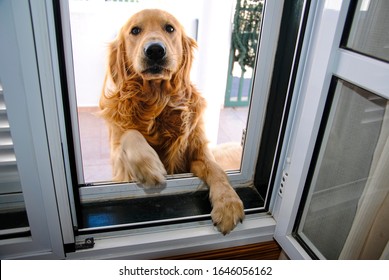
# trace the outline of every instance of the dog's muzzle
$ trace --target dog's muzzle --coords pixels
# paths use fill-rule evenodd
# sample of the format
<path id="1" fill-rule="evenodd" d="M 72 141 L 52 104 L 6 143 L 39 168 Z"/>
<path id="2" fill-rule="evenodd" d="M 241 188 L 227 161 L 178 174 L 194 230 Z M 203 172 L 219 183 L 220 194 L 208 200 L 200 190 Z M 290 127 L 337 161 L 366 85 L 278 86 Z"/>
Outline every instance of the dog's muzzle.
<path id="1" fill-rule="evenodd" d="M 159 42 L 151 42 L 145 45 L 144 51 L 146 68 L 145 72 L 147 72 L 153 74 L 157 74 L 161 73 L 164 69 L 164 67 L 166 64 L 166 48 L 163 43 Z"/>

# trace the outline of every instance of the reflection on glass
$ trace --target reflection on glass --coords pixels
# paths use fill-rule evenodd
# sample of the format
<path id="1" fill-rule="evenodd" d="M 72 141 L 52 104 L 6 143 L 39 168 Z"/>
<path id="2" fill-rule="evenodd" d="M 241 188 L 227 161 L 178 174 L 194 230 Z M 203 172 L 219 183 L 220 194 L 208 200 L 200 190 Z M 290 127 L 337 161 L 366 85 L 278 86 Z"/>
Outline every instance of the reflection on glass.
<path id="1" fill-rule="evenodd" d="M 5 101 L 4 99 L 2 86 L 0 84 L 0 222 L 0 239 L 8 237 L 12 237 L 12 235 L 27 231 L 28 223 L 27 217 L 21 185 L 13 144 L 9 122 L 7 116 Z"/>
<path id="2" fill-rule="evenodd" d="M 308 186 L 309 191 L 300 222 L 297 229 L 297 235 L 318 255 L 330 259 L 344 258 L 349 259 L 378 259 L 388 241 L 388 226 L 389 211 L 385 211 L 389 208 L 388 190 L 389 148 L 388 140 L 389 130 L 389 113 L 387 100 L 379 97 L 353 85 L 339 80 L 337 84 L 317 157 L 316 164 L 311 172 L 311 179 Z"/>
<path id="3" fill-rule="evenodd" d="M 82 158 L 85 182 L 88 183 L 112 180 L 108 131 L 103 119 L 98 116 L 98 104 L 103 84 L 106 66 L 107 46 L 115 37 L 120 28 L 133 13 L 145 8 L 157 8 L 165 10 L 174 15 L 184 27 L 187 34 L 196 40 L 198 45 L 191 74 L 192 81 L 206 99 L 208 105 L 204 116 L 207 136 L 212 147 L 238 147 L 233 150 L 238 152 L 233 168 L 225 167 L 225 169 L 239 169 L 241 157 L 241 142 L 246 125 L 254 65 L 262 15 L 263 0 L 245 1 L 195 1 L 170 0 L 162 1 L 83 1 L 69 0 L 72 43 Z M 214 20 L 214 14 L 218 14 L 218 21 Z"/>
<path id="4" fill-rule="evenodd" d="M 351 31 L 350 32 L 347 43 L 347 47 L 357 51 L 383 60 L 389 61 L 389 16 L 388 18 L 389 10 L 389 1 L 383 0 L 359 0 L 356 9 L 352 23 Z"/>

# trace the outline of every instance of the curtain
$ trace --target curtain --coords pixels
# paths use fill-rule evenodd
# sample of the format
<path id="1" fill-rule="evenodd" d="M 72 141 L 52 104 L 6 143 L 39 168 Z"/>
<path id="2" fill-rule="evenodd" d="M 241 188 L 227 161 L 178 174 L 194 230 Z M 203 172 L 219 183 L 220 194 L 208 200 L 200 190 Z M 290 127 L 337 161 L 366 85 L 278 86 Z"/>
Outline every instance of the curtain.
<path id="1" fill-rule="evenodd" d="M 358 204 L 358 207 L 351 229 L 341 253 L 338 259 L 389 259 L 389 144 L 388 140 L 389 132 L 389 102 L 387 102 L 383 123 L 371 166 L 368 180 Z"/>

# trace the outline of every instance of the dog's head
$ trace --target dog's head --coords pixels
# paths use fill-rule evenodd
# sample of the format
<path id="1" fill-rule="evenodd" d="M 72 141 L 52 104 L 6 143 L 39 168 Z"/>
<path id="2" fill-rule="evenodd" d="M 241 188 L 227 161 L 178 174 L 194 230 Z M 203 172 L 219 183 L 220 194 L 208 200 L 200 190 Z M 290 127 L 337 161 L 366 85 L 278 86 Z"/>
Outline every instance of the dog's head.
<path id="1" fill-rule="evenodd" d="M 193 49 L 196 45 L 195 41 L 186 35 L 180 23 L 170 14 L 161 10 L 154 9 L 150 10 L 144 10 L 133 15 L 121 29 L 116 39 L 110 44 L 108 62 L 108 81 L 111 85 L 114 84 L 116 88 L 125 81 L 135 76 L 140 77 L 144 80 L 170 80 L 178 75 L 180 79 L 184 80 L 189 79 L 190 69 L 192 63 L 193 53 Z"/>

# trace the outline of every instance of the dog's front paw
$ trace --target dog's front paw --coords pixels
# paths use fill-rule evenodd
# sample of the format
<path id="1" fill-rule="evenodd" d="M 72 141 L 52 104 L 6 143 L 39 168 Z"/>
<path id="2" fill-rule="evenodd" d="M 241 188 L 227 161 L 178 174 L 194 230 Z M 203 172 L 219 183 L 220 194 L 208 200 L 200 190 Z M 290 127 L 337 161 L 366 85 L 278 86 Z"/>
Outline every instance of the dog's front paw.
<path id="1" fill-rule="evenodd" d="M 214 194 L 211 198 L 213 209 L 211 213 L 212 221 L 219 231 L 225 235 L 234 229 L 238 223 L 243 221 L 244 217 L 245 217 L 243 204 L 241 200 L 234 190 L 230 186 L 226 190 L 221 193 Z"/>
<path id="2" fill-rule="evenodd" d="M 146 187 L 153 187 L 161 185 L 165 183 L 165 175 L 167 174 L 166 170 L 157 153 L 144 139 L 138 132 L 130 131 L 123 140 L 122 148 L 121 159 L 126 171 L 131 179 L 135 180 L 141 183 Z"/>
<path id="3" fill-rule="evenodd" d="M 141 183 L 146 187 L 152 187 L 164 184 L 165 182 L 165 176 L 167 173 L 163 165 L 155 151 L 152 149 L 143 149 L 142 152 L 134 153 L 127 158 L 128 164 L 128 170 L 132 178 L 137 181 Z"/>

